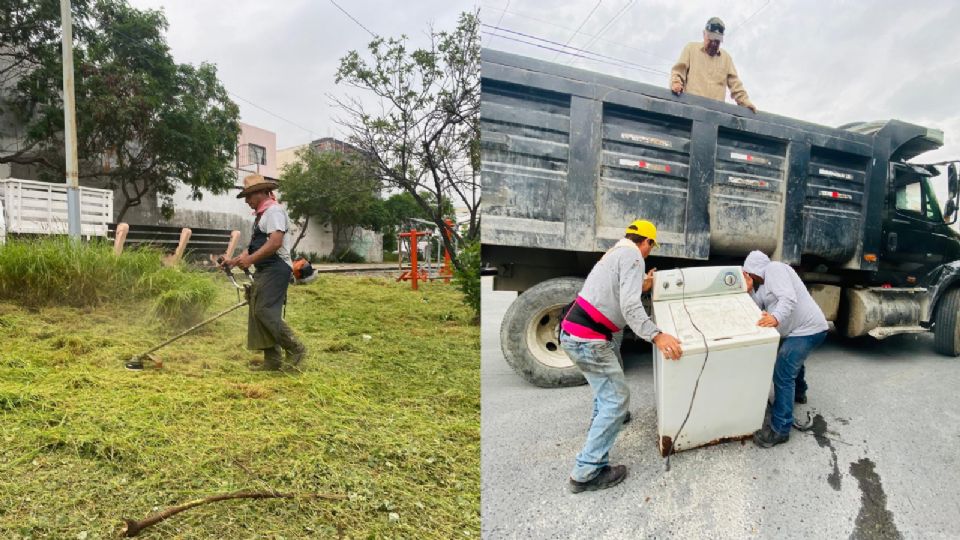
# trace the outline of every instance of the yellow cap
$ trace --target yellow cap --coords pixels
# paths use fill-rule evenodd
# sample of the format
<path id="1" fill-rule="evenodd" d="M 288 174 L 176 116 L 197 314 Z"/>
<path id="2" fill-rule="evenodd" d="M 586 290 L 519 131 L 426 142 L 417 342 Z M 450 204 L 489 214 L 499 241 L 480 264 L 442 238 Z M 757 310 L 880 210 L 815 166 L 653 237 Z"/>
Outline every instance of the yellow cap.
<path id="1" fill-rule="evenodd" d="M 657 237 L 657 231 L 655 226 L 652 222 L 645 220 L 634 220 L 626 229 L 626 234 L 636 234 L 653 240 L 655 246 L 659 245 L 656 239 Z"/>

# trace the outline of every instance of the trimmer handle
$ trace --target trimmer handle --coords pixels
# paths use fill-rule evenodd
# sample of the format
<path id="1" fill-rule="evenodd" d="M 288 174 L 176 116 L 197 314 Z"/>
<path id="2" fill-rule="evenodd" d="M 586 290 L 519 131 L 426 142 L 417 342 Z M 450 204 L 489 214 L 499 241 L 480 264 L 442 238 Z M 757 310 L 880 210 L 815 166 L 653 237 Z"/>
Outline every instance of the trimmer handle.
<path id="1" fill-rule="evenodd" d="M 225 264 L 225 259 L 222 255 L 217 258 L 217 263 L 225 273 L 233 279 L 232 273 L 232 269 L 229 265 Z M 247 278 L 252 281 L 253 277 L 252 273 L 250 272 L 248 268 L 244 268 L 243 271 Z"/>
<path id="2" fill-rule="evenodd" d="M 216 260 L 217 265 L 227 274 L 229 275 L 233 272 L 231 272 L 231 268 L 227 265 L 225 263 L 225 259 L 223 256 L 219 256 Z"/>

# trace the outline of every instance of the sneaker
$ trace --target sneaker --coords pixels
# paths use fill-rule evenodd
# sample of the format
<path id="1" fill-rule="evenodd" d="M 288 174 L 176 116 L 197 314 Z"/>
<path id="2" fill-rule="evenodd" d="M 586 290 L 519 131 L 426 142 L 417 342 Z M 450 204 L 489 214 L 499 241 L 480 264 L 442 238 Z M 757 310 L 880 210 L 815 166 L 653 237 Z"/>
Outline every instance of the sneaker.
<path id="1" fill-rule="evenodd" d="M 780 434 L 773 430 L 769 424 L 763 427 L 763 429 L 756 431 L 753 436 L 753 440 L 756 445 L 762 448 L 768 448 L 789 441 L 789 432 L 785 434 Z"/>
<path id="2" fill-rule="evenodd" d="M 605 466 L 601 469 L 599 474 L 589 481 L 583 482 L 579 482 L 572 479 L 569 480 L 569 488 L 572 493 L 579 493 L 585 491 L 595 491 L 613 487 L 623 481 L 627 474 L 626 466 L 621 465 L 615 466 Z"/>

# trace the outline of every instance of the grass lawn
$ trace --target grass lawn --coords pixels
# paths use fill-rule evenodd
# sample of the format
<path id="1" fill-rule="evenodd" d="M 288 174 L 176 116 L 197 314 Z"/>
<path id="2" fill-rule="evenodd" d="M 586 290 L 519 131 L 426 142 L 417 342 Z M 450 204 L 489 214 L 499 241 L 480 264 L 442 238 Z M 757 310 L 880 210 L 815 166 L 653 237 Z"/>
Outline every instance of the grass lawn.
<path id="1" fill-rule="evenodd" d="M 153 511 L 210 495 L 245 490 L 341 494 L 347 500 L 281 499 L 224 501 L 186 511 L 143 532 L 143 538 L 479 538 L 479 332 L 455 287 L 437 283 L 411 292 L 409 284 L 381 278 L 322 276 L 310 285 L 291 287 L 286 319 L 311 349 L 303 374 L 252 372 L 246 364 L 259 355 L 245 349 L 246 307 L 155 353 L 164 368 L 130 373 L 122 362 L 179 331 L 154 319 L 148 303 L 106 304 L 96 308 L 27 308 L 0 302 L 0 538 L 114 539 L 124 518 L 141 519 Z M 219 293 L 208 315 L 237 302 L 235 292 L 223 276 L 211 274 Z"/>

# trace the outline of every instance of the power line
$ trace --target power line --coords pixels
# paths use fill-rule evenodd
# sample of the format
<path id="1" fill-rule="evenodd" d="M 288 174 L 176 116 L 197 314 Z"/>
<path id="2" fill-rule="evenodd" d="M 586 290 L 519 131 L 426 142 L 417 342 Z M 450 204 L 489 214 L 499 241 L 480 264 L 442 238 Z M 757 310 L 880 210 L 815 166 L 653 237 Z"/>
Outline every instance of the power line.
<path id="1" fill-rule="evenodd" d="M 592 16 L 602 2 L 602 0 L 598 0 L 597 4 L 593 8 L 573 33 L 564 45 L 565 48 L 573 39 L 579 32 L 586 23 Z M 554 56 L 554 62 L 559 55 L 558 54 Z"/>
<path id="2" fill-rule="evenodd" d="M 227 94 L 277 118 L 306 132 L 313 137 L 319 132 L 312 130 L 269 110 L 264 107 L 253 102 L 226 89 Z M 129 43 L 137 46 L 141 41 L 115 29 L 112 30 L 114 32 Z M 147 61 L 155 70 L 158 66 L 148 60 Z M 146 49 L 157 54 L 159 59 L 159 51 L 152 49 Z"/>
<path id="3" fill-rule="evenodd" d="M 607 21 L 597 33 L 595 37 L 585 44 L 582 48 L 588 49 L 592 46 L 600 35 L 603 35 L 606 30 L 629 8 L 637 1 L 635 0 L 631 0 Z"/>
<path id="4" fill-rule="evenodd" d="M 494 35 L 501 38 L 525 44 L 555 52 L 581 58 L 622 68 L 626 68 L 649 73 L 653 72 L 659 74 L 664 73 L 647 68 L 621 63 L 624 61 L 611 61 L 587 56 L 571 51 L 521 39 L 506 35 L 498 34 L 488 31 L 483 31 L 484 33 Z"/>
<path id="5" fill-rule="evenodd" d="M 765 9 L 771 2 L 771 0 L 767 0 L 765 4 L 758 9 L 731 30 L 737 30 L 741 29 L 755 16 Z"/>
<path id="6" fill-rule="evenodd" d="M 503 17 L 509 7 L 510 3 L 510 0 L 508 0 L 505 6 L 502 11 L 501 9 L 500 17 L 497 22 L 497 26 L 498 26 L 502 23 Z M 487 46 L 489 46 L 492 41 L 493 41 L 492 38 L 487 42 Z"/>
<path id="7" fill-rule="evenodd" d="M 367 32 L 373 37 L 375 38 L 378 36 L 370 30 L 343 8 L 339 5 L 333 0 L 329 0 L 335 7 L 343 13 L 355 23 Z"/>
<path id="8" fill-rule="evenodd" d="M 245 102 L 250 105 L 277 118 L 303 130 L 313 136 L 315 136 L 317 132 L 314 131 L 297 123 L 283 117 L 255 103 L 232 92 L 228 91 L 226 92 L 233 97 Z"/>
<path id="9" fill-rule="evenodd" d="M 668 72 L 657 69 L 630 61 L 571 46 L 565 46 L 561 43 L 536 36 L 513 30 L 481 23 L 481 26 L 494 29 L 516 35 L 553 45 L 557 45 L 565 49 L 595 56 L 601 58 L 628 65 L 644 71 L 666 75 L 670 75 Z"/>
<path id="10" fill-rule="evenodd" d="M 673 61 L 669 59 L 663 58 L 651 52 L 628 44 L 621 41 L 617 41 L 603 38 L 601 34 L 584 34 L 583 35 L 589 38 L 596 38 L 597 41 L 617 46 L 644 54 L 665 63 L 672 65 Z M 573 32 L 572 28 L 562 25 L 550 20 L 540 18 L 517 12 L 504 9 L 503 12 L 512 16 L 529 20 L 563 30 Z"/>

